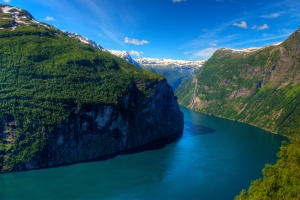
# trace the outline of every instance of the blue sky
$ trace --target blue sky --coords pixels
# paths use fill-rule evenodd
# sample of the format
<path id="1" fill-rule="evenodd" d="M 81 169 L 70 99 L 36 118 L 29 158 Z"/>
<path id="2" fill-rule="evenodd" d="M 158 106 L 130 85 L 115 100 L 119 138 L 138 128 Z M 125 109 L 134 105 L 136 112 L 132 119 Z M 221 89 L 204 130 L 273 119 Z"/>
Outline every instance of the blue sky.
<path id="1" fill-rule="evenodd" d="M 78 33 L 96 42 L 105 48 L 116 50 L 124 50 L 129 52 L 133 58 L 141 57 L 178 59 L 193 60 L 208 59 L 216 49 L 225 47 L 239 49 L 253 47 L 261 47 L 283 41 L 292 33 L 300 27 L 300 0 L 192 0 L 25 0 L 0 0 L 4 3 L 28 10 L 38 21 L 42 21 L 52 25 L 59 29 Z"/>

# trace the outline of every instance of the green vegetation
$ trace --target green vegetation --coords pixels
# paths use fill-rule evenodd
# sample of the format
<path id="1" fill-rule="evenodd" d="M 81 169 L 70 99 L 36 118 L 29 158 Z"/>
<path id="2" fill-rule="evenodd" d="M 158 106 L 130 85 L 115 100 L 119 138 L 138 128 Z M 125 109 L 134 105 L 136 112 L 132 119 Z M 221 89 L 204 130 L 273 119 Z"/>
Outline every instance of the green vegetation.
<path id="1" fill-rule="evenodd" d="M 0 20 L 0 28 L 5 28 L 12 27 L 14 23 L 14 20 L 10 19 L 2 19 L 4 20 Z"/>
<path id="2" fill-rule="evenodd" d="M 253 181 L 248 191 L 242 190 L 240 194 L 234 199 L 239 200 L 252 200 L 260 199 L 264 200 L 283 199 L 300 199 L 300 181 L 300 139 L 299 135 L 290 138 L 292 142 L 289 145 L 286 141 L 281 148 L 280 152 L 278 154 L 279 159 L 276 164 L 273 165 L 267 164 L 263 170 L 263 178 Z"/>
<path id="3" fill-rule="evenodd" d="M 54 28 L 49 28 L 31 22 L 27 25 L 20 24 L 13 32 L 11 26 L 0 30 L 0 147 L 0 171 L 11 171 L 21 164 L 30 160 L 41 152 L 45 146 L 47 138 L 47 134 L 51 134 L 54 125 L 63 123 L 71 113 L 74 107 L 80 110 L 83 106 L 99 104 L 116 105 L 121 97 L 125 94 L 129 85 L 139 83 L 138 87 L 145 97 L 152 97 L 152 87 L 165 77 L 142 70 L 119 58 L 71 38 L 62 32 Z M 2 25 L 11 23 L 11 21 L 0 19 L 0 26 L 6 27 Z M 27 11 L 19 14 L 30 15 Z"/>

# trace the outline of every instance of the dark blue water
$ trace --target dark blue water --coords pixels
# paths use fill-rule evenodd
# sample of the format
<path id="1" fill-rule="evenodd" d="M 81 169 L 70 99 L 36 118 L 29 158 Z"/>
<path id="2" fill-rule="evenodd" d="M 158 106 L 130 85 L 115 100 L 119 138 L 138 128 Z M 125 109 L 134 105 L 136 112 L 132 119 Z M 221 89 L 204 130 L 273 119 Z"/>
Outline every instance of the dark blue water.
<path id="1" fill-rule="evenodd" d="M 232 199 L 244 188 L 248 188 L 251 180 L 262 177 L 261 171 L 266 163 L 275 163 L 277 153 L 283 137 L 269 133 L 255 127 L 240 123 L 194 112 L 185 108 L 181 108 L 185 115 L 185 128 L 183 136 L 176 142 L 170 144 L 161 149 L 119 156 L 109 160 L 78 164 L 62 167 L 5 174 L 0 174 L 0 199 Z"/>

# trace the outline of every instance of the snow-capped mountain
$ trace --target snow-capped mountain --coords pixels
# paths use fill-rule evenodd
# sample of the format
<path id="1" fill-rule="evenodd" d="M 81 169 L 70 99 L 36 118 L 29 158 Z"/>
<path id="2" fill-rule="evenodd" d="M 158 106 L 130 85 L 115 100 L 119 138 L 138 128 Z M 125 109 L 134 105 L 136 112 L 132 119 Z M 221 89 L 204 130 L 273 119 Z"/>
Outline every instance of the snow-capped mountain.
<path id="1" fill-rule="evenodd" d="M 83 43 L 89 44 L 89 45 L 99 49 L 102 50 L 103 50 L 105 49 L 100 46 L 100 45 L 93 41 L 89 39 L 88 38 L 76 33 L 69 32 L 63 31 L 70 37 L 71 37 L 75 38 L 79 40 Z"/>
<path id="2" fill-rule="evenodd" d="M 220 48 L 220 50 L 229 50 L 236 53 L 240 53 L 245 54 L 257 51 L 257 50 L 265 48 L 271 46 L 276 46 L 281 44 L 283 42 L 279 42 L 279 43 L 272 44 L 264 47 L 254 47 L 242 49 L 238 49 L 224 48 Z"/>
<path id="3" fill-rule="evenodd" d="M 103 51 L 106 51 L 123 59 L 129 62 L 129 63 L 133 64 L 138 67 L 141 68 L 140 64 L 133 59 L 132 58 L 128 52 L 126 51 L 122 51 L 112 50 L 106 49 Z"/>
<path id="4" fill-rule="evenodd" d="M 6 5 L 2 5 L 0 11 L 1 12 L 7 14 L 11 14 L 11 18 L 1 18 L 4 19 L 11 19 L 13 20 L 12 24 L 4 26 L 8 26 L 12 28 L 12 31 L 18 28 L 19 24 L 24 24 L 28 26 L 32 24 L 37 24 L 37 26 L 43 26 L 49 29 L 52 28 L 53 28 L 53 26 L 43 23 L 36 21 L 30 13 L 25 10 L 15 7 Z"/>
<path id="5" fill-rule="evenodd" d="M 145 70 L 160 74 L 165 76 L 170 84 L 174 90 L 178 87 L 183 80 L 190 78 L 192 78 L 194 75 L 200 68 L 205 62 L 205 60 L 192 61 L 182 60 L 175 60 L 164 58 L 165 59 L 149 58 L 140 58 L 136 60 L 142 67 Z"/>
<path id="6" fill-rule="evenodd" d="M 253 47 L 252 48 L 240 49 L 223 48 L 218 49 L 221 50 L 227 50 L 237 53 L 247 54 L 248 53 L 254 52 L 260 49 L 261 48 Z"/>
<path id="7" fill-rule="evenodd" d="M 140 65 L 145 66 L 159 67 L 168 66 L 174 68 L 200 68 L 205 62 L 205 60 L 192 61 L 182 60 L 174 60 L 165 58 L 161 59 L 153 58 L 139 58 L 136 60 Z"/>

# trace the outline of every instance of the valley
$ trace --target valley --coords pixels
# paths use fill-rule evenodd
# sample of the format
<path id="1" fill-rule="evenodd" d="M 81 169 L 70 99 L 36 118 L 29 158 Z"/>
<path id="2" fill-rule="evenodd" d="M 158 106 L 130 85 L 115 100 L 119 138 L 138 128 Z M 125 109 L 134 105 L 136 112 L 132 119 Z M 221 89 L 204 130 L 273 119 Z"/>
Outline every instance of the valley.
<path id="1" fill-rule="evenodd" d="M 178 0 L 171 0 L 161 3 L 142 1 L 98 2 L 94 0 L 69 2 L 54 0 L 50 3 L 33 0 L 29 2 L 14 0 L 15 4 L 32 9 L 37 18 L 25 9 L 9 5 L 0 4 L 0 189 L 0 198 L 7 199 L 162 199 L 299 199 L 300 162 L 300 42 L 299 15 L 296 9 L 300 4 L 292 0 L 288 2 L 240 2 L 224 1 L 202 2 Z M 216 12 L 212 16 L 211 7 Z M 10 0 L 2 1 L 9 4 Z"/>

